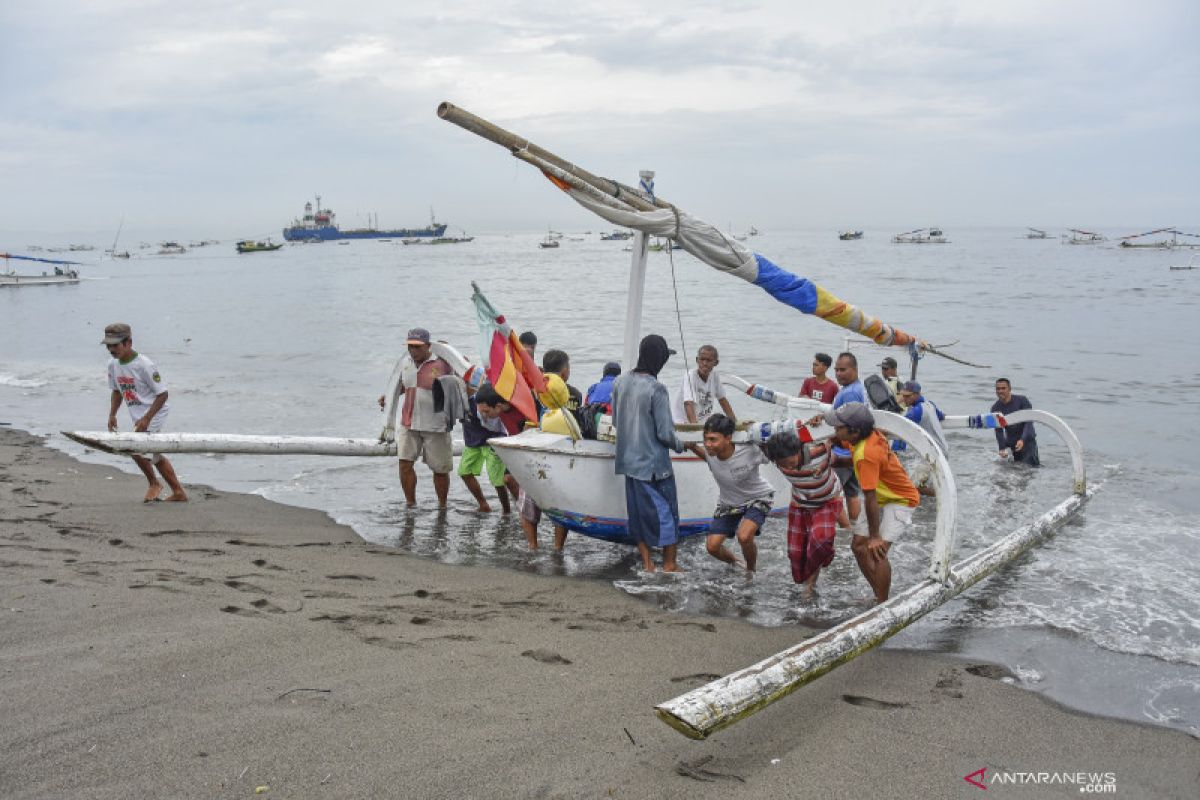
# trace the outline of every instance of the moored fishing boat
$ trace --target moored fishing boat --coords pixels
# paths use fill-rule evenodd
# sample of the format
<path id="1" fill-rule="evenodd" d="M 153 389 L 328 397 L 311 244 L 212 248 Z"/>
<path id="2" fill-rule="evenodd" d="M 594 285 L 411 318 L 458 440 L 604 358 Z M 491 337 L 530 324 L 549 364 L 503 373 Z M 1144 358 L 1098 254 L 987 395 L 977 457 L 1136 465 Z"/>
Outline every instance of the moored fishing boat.
<path id="1" fill-rule="evenodd" d="M 863 230 L 847 230 L 839 233 L 838 238 L 843 241 L 860 240 L 863 238 Z"/>
<path id="2" fill-rule="evenodd" d="M 1200 234 L 1191 234 L 1182 232 L 1172 227 L 1159 229 L 1122 237 L 1118 239 L 1120 247 L 1134 249 L 1163 249 L 1167 250 L 1200 248 Z M 1145 237 L 1153 236 L 1159 234 L 1166 234 L 1171 237 L 1154 241 L 1141 241 Z M 1185 241 L 1178 240 L 1180 236 L 1185 237 Z"/>
<path id="3" fill-rule="evenodd" d="M 933 228 L 919 229 L 894 235 L 891 241 L 895 243 L 926 244 L 940 244 L 948 242 L 941 228 Z"/>
<path id="4" fill-rule="evenodd" d="M 0 259 L 4 259 L 4 267 L 0 271 L 0 286 L 14 287 L 25 286 L 74 284 L 80 281 L 79 272 L 73 267 L 80 266 L 79 262 L 16 255 L 7 253 L 0 253 Z M 45 263 L 53 266 L 53 272 L 43 272 L 39 274 L 18 274 L 11 265 L 11 260 Z"/>
<path id="5" fill-rule="evenodd" d="M 1088 245 L 1097 244 L 1108 240 L 1104 235 L 1097 232 L 1091 232 L 1079 229 L 1068 229 L 1070 236 L 1063 234 L 1062 241 L 1064 244 L 1077 245 Z"/>
<path id="6" fill-rule="evenodd" d="M 265 252 L 278 250 L 283 247 L 283 243 L 273 243 L 269 238 L 265 241 L 245 240 L 237 241 L 236 248 L 237 253 L 244 253 Z"/>

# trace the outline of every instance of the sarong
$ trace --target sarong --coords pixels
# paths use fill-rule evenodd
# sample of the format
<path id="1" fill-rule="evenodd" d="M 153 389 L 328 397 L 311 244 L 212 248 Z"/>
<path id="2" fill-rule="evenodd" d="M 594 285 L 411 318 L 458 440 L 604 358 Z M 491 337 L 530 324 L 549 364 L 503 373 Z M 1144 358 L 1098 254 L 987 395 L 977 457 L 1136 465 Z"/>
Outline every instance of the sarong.
<path id="1" fill-rule="evenodd" d="M 679 538 L 679 515 L 675 481 L 673 476 L 653 481 L 644 481 L 626 476 L 625 485 L 626 502 L 629 521 L 629 533 L 631 537 L 652 547 L 663 547 L 676 544 Z"/>
<path id="2" fill-rule="evenodd" d="M 788 552 L 793 578 L 796 583 L 803 583 L 822 568 L 827 566 L 833 561 L 837 518 L 842 506 L 842 498 L 836 498 L 817 508 L 807 508 L 793 504 L 789 507 L 787 536 Z"/>

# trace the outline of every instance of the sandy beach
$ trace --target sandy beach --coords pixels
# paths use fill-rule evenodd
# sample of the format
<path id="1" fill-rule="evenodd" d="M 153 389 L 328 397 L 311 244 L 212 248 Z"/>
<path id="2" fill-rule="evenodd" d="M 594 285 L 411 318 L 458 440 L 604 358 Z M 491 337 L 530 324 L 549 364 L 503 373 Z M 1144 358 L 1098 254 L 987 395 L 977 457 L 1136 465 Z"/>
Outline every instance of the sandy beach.
<path id="1" fill-rule="evenodd" d="M 796 629 L 761 629 L 737 621 L 660 612 L 603 584 L 496 569 L 448 566 L 370 545 L 321 513 L 189 484 L 189 504 L 141 503 L 143 479 L 112 468 L 79 463 L 19 431 L 0 429 L 0 747 L 0 796 L 7 798 L 239 797 L 366 798 L 1048 797 L 1081 795 L 1076 784 L 991 785 L 985 795 L 963 777 L 975 773 L 1113 773 L 1118 797 L 1193 798 L 1200 795 L 1200 741 L 1179 732 L 1077 714 L 1002 682 L 989 666 L 890 649 L 870 653 L 704 743 L 687 740 L 657 720 L 652 705 L 795 643 Z"/>

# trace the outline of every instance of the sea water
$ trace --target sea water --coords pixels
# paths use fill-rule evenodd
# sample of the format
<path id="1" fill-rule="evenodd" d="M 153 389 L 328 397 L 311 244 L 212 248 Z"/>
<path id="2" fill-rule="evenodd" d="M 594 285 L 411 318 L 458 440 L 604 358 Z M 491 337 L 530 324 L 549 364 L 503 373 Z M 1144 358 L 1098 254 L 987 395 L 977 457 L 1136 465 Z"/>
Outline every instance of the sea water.
<path id="1" fill-rule="evenodd" d="M 1084 444 L 1089 481 L 1100 488 L 1079 518 L 1005 569 L 899 634 L 887 646 L 952 653 L 1006 665 L 1014 682 L 1084 710 L 1162 724 L 1200 734 L 1200 550 L 1200 428 L 1193 419 L 1200 387 L 1196 318 L 1200 272 L 1169 270 L 1188 255 L 1023 239 L 1014 229 L 950 230 L 945 245 L 891 245 L 886 231 L 868 231 L 862 241 L 840 242 L 833 231 L 770 231 L 747 242 L 758 253 L 979 368 L 929 356 L 917 368 L 926 396 L 950 415 L 987 412 L 997 376 L 1072 426 Z M 585 391 L 609 360 L 620 359 L 630 253 L 594 232 L 567 234 L 559 249 L 539 249 L 540 234 L 489 234 L 456 246 L 411 246 L 379 241 L 294 245 L 275 252 L 238 255 L 229 243 L 182 254 L 86 264 L 80 285 L 0 289 L 0 421 L 38 433 L 104 429 L 108 407 L 102 327 L 117 320 L 132 324 L 136 347 L 157 362 L 170 390 L 170 431 L 373 437 L 385 422 L 377 404 L 410 327 L 423 326 L 475 359 L 480 342 L 470 298 L 473 280 L 517 329 L 537 331 L 540 353 L 555 347 L 571 353 L 572 384 Z M 821 575 L 817 599 L 806 603 L 790 580 L 783 521 L 770 521 L 760 535 L 760 571 L 753 581 L 708 557 L 698 539 L 681 546 L 682 577 L 640 575 L 634 550 L 572 535 L 563 554 L 552 552 L 545 522 L 542 551 L 530 553 L 514 517 L 481 515 L 455 476 L 448 513 L 437 513 L 428 472 L 421 466 L 417 509 L 403 506 L 394 459 L 180 454 L 172 458 L 182 479 L 324 510 L 372 542 L 453 564 L 482 565 L 601 581 L 671 611 L 737 617 L 753 624 L 797 627 L 797 635 L 853 617 L 869 594 L 842 534 L 834 564 Z M 835 355 L 848 344 L 843 330 L 778 304 L 760 290 L 677 252 L 650 254 L 643 331 L 662 333 L 679 352 L 659 377 L 674 390 L 702 343 L 720 348 L 719 372 L 791 393 L 798 389 L 817 350 Z M 950 432 L 951 462 L 960 491 L 957 561 L 1037 517 L 1071 493 L 1069 453 L 1050 430 L 1040 430 L 1041 470 L 1001 463 L 992 432 Z M 925 577 L 935 518 L 929 501 L 916 513 L 914 531 L 893 549 L 895 591 Z M 128 459 L 90 452 L 54 434 L 51 444 L 83 459 L 133 469 Z M 739 417 L 776 418 L 780 409 L 730 394 Z M 852 342 L 863 376 L 876 371 L 884 350 Z M 20 234 L 0 249 L 22 252 Z"/>

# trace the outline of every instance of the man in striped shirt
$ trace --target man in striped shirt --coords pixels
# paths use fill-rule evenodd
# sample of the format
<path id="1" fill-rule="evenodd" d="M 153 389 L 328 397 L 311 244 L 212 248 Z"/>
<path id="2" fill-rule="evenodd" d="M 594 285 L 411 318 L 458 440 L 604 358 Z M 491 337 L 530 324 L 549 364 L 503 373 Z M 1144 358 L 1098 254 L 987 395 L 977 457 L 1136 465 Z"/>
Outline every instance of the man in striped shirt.
<path id="1" fill-rule="evenodd" d="M 795 430 L 785 430 L 773 434 L 766 443 L 766 456 L 791 483 L 791 500 L 788 516 L 788 552 L 794 582 L 804 584 L 806 601 L 812 597 L 820 570 L 832 563 L 837 523 L 849 526 L 843 508 L 843 489 L 832 468 L 831 445 L 827 442 L 813 443 L 807 427 L 798 422 Z"/>

